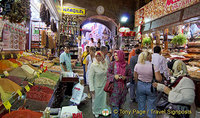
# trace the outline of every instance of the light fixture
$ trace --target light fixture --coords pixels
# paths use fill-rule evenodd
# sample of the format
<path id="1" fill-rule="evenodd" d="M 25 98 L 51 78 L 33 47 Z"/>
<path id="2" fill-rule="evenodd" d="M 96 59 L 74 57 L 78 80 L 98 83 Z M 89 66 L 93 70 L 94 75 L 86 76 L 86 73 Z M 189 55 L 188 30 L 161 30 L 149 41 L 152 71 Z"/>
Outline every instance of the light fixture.
<path id="1" fill-rule="evenodd" d="M 126 21 L 127 23 L 128 17 L 126 16 L 122 16 L 121 18 L 121 22 L 125 23 Z"/>

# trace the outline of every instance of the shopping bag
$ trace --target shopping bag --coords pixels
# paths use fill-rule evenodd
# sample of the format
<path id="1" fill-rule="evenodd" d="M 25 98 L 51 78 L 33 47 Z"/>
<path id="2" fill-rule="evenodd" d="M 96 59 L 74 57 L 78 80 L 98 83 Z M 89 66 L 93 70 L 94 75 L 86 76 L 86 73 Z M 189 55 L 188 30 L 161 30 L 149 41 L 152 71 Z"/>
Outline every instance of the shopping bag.
<path id="1" fill-rule="evenodd" d="M 75 103 L 77 104 L 80 104 L 82 98 L 84 87 L 85 86 L 83 86 L 79 83 L 75 85 L 72 91 L 72 99 L 71 97 L 70 101 Z"/>
<path id="2" fill-rule="evenodd" d="M 83 118 L 82 112 L 76 107 L 78 106 L 64 106 L 66 107 L 62 107 L 61 116 L 61 118 Z"/>

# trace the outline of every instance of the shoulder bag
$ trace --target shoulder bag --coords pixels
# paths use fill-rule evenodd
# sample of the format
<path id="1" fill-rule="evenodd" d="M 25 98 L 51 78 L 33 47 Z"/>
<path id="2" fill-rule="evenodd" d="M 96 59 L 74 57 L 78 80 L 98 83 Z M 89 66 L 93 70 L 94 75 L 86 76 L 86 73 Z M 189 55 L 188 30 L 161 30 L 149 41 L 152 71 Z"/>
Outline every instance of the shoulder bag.
<path id="1" fill-rule="evenodd" d="M 105 85 L 104 90 L 105 92 L 112 93 L 114 86 L 114 84 L 111 80 L 107 79 L 107 81 Z M 114 69 L 115 62 L 114 64 L 113 62 L 113 69 Z M 113 70 L 113 71 L 114 71 L 115 70 Z"/>

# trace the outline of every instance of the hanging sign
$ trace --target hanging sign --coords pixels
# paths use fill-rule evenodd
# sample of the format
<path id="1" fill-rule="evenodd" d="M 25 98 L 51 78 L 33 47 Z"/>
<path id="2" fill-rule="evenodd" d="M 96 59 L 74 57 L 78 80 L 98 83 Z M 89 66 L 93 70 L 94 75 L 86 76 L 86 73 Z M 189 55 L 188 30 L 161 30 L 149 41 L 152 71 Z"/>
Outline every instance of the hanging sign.
<path id="1" fill-rule="evenodd" d="M 144 21 L 146 21 L 141 24 L 146 23 L 152 21 L 168 14 L 170 14 L 181 9 L 188 7 L 195 4 L 199 2 L 200 0 L 154 0 L 148 3 L 148 4 L 144 6 L 140 9 L 135 12 L 135 25 L 136 27 L 140 25 L 140 23 L 138 23 L 142 20 L 140 20 L 141 16 L 140 17 L 141 12 L 144 12 Z M 145 11 L 141 11 L 142 8 Z"/>
<path id="2" fill-rule="evenodd" d="M 121 27 L 120 29 L 119 27 L 119 32 L 130 32 L 130 28 L 126 27 Z"/>
<path id="3" fill-rule="evenodd" d="M 77 15 L 85 16 L 85 12 L 86 14 L 85 9 L 77 8 L 68 7 L 64 6 L 63 8 L 62 6 L 62 11 L 64 14 Z"/>

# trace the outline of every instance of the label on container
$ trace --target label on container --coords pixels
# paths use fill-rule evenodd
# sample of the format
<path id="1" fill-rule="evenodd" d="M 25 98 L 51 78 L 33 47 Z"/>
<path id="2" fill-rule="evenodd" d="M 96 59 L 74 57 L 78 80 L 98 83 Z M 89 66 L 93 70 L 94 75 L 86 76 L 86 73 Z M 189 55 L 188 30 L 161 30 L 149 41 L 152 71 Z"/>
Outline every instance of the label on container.
<path id="1" fill-rule="evenodd" d="M 4 60 L 5 59 L 5 55 L 2 55 L 2 59 Z"/>
<path id="2" fill-rule="evenodd" d="M 38 79 L 40 76 L 40 74 L 38 72 L 37 75 Z"/>
<path id="3" fill-rule="evenodd" d="M 19 90 L 17 90 L 17 94 L 21 97 L 22 97 L 22 92 Z"/>
<path id="4" fill-rule="evenodd" d="M 13 54 L 11 54 L 11 58 L 14 58 Z"/>
<path id="5" fill-rule="evenodd" d="M 11 107 L 12 106 L 9 101 L 4 102 L 3 104 L 8 111 Z"/>
<path id="6" fill-rule="evenodd" d="M 32 87 L 33 85 L 33 84 L 29 82 L 28 82 Z"/>
<path id="7" fill-rule="evenodd" d="M 28 93 L 30 91 L 30 87 L 27 85 L 26 84 L 25 88 Z"/>
<path id="8" fill-rule="evenodd" d="M 3 72 L 5 76 L 9 76 L 9 73 L 6 71 Z"/>
<path id="9" fill-rule="evenodd" d="M 18 59 L 21 57 L 20 52 L 17 56 Z"/>

